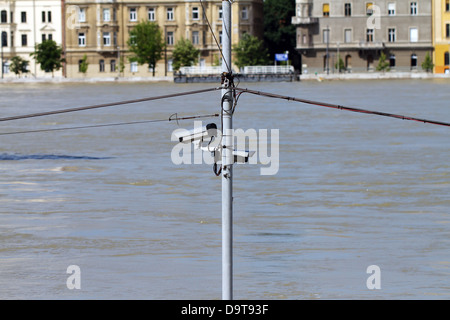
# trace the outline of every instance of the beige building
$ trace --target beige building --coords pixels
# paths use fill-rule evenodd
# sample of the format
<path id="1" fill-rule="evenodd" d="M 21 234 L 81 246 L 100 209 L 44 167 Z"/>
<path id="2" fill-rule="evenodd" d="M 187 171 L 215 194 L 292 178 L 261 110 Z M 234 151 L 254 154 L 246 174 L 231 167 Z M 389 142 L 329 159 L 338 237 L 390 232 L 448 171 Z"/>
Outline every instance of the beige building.
<path id="1" fill-rule="evenodd" d="M 66 63 L 65 70 L 66 76 L 71 78 L 84 77 L 151 77 L 154 71 L 147 66 L 129 62 L 130 55 L 127 45 L 130 30 L 141 21 L 151 21 L 157 23 L 164 35 L 166 46 L 166 52 L 155 68 L 155 77 L 173 76 L 171 53 L 178 40 L 182 38 L 190 40 L 200 51 L 199 66 L 210 66 L 220 64 L 220 54 L 213 36 L 208 25 L 208 21 L 218 41 L 222 39 L 222 0 L 212 0 L 195 1 L 187 0 L 155 0 L 151 1 L 133 0 L 118 1 L 114 0 L 66 0 L 65 5 L 65 17 L 63 21 Z M 262 37 L 263 27 L 263 0 L 236 1 L 232 6 L 233 25 L 232 36 L 233 43 L 237 43 L 242 34 L 247 33 Z M 85 54 L 87 58 L 88 69 L 85 75 L 80 71 L 80 63 Z"/>
<path id="2" fill-rule="evenodd" d="M 11 58 L 17 56 L 29 61 L 29 69 L 28 77 L 52 77 L 52 73 L 41 70 L 39 64 L 36 64 L 34 58 L 30 57 L 30 53 L 34 52 L 35 45 L 41 43 L 43 40 L 50 39 L 54 40 L 58 45 L 62 45 L 62 34 L 61 21 L 62 17 L 61 0 L 0 0 L 0 31 L 3 46 L 1 48 L 3 60 L 2 78 L 16 77 L 9 69 Z M 54 72 L 54 76 L 61 76 L 62 70 Z"/>
<path id="3" fill-rule="evenodd" d="M 346 72 L 368 72 L 376 70 L 382 52 L 386 56 L 391 71 L 412 71 L 421 70 L 421 65 L 427 54 L 431 54 L 433 50 L 432 39 L 432 12 L 430 0 L 413 0 L 409 1 L 391 0 L 363 1 L 339 0 L 296 0 L 296 15 L 292 19 L 292 23 L 297 27 L 297 49 L 302 57 L 303 73 L 325 73 L 337 72 L 338 60 L 342 60 Z"/>

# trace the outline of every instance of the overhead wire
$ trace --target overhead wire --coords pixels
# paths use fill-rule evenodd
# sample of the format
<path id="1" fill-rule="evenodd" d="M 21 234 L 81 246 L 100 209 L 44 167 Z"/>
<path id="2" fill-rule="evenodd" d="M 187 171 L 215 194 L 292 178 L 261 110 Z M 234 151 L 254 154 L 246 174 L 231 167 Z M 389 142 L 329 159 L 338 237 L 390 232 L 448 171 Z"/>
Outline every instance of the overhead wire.
<path id="1" fill-rule="evenodd" d="M 152 101 L 183 96 L 196 94 L 209 92 L 222 89 L 220 87 L 211 88 L 191 91 L 170 94 L 158 96 L 142 98 L 122 101 L 100 104 L 95 105 L 63 109 L 36 113 L 14 116 L 0 118 L 0 122 L 10 121 L 45 116 L 74 112 L 76 112 L 95 109 L 136 103 Z"/>
<path id="2" fill-rule="evenodd" d="M 32 133 L 49 132 L 56 131 L 60 131 L 80 129 L 96 128 L 105 127 L 119 126 L 128 125 L 143 124 L 161 122 L 165 122 L 176 121 L 189 120 L 195 119 L 208 118 L 219 117 L 221 114 L 210 114 L 206 115 L 201 115 L 180 117 L 176 116 L 176 118 L 172 118 L 172 116 L 166 119 L 160 119 L 146 120 L 125 122 L 104 124 L 89 125 L 83 126 L 64 127 L 56 128 L 44 129 L 28 130 L 22 131 L 4 132 L 0 132 L 0 136 L 5 135 L 10 135 Z"/>
<path id="3" fill-rule="evenodd" d="M 248 93 L 261 96 L 272 98 L 281 99 L 303 103 L 312 105 L 319 106 L 353 112 L 382 116 L 395 118 L 399 119 L 406 120 L 421 122 L 429 124 L 445 126 L 449 126 L 450 128 L 450 123 L 433 120 L 431 120 L 403 115 L 391 113 L 377 111 L 358 108 L 328 103 L 310 100 L 288 96 L 282 95 L 259 91 L 249 89 L 245 88 L 235 88 L 235 92 L 236 91 L 240 93 Z"/>
<path id="4" fill-rule="evenodd" d="M 202 0 L 200 0 L 200 3 L 202 7 L 203 12 L 203 16 L 206 21 L 208 26 L 210 30 L 214 40 L 220 53 L 222 57 L 222 59 L 226 65 L 228 72 L 231 72 L 231 68 L 228 64 L 225 58 L 221 47 L 215 35 L 215 33 L 210 23 L 205 11 L 206 11 Z"/>

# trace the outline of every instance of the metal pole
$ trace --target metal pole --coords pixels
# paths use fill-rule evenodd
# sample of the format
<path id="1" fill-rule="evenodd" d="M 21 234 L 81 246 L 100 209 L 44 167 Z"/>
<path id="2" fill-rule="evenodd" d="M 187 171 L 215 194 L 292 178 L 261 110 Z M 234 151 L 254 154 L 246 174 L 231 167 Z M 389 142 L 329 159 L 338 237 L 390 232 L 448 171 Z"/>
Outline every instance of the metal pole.
<path id="1" fill-rule="evenodd" d="M 233 142 L 232 127 L 232 116 L 231 112 L 233 103 L 233 97 L 230 87 L 226 88 L 230 81 L 225 81 L 222 91 L 222 114 L 223 123 L 222 134 L 223 134 L 222 141 L 222 296 L 223 300 L 232 300 L 232 275 L 232 215 L 233 211 L 232 200 L 232 167 L 234 160 L 232 146 Z M 222 0 L 223 16 L 222 29 L 223 37 L 222 50 L 223 54 L 222 71 L 226 74 L 231 73 L 231 34 L 232 30 L 231 17 L 231 3 L 227 0 Z"/>

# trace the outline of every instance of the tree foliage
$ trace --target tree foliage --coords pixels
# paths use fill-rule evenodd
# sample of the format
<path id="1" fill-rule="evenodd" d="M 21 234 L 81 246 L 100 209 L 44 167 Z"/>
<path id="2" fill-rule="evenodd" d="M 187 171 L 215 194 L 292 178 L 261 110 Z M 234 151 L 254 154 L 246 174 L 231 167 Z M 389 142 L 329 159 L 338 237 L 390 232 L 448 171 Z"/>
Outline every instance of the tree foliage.
<path id="1" fill-rule="evenodd" d="M 164 38 L 162 32 L 156 23 L 147 21 L 143 21 L 135 26 L 129 33 L 130 37 L 128 41 L 129 50 L 134 54 L 130 59 L 130 61 L 135 61 L 141 65 L 146 64 L 153 69 L 153 77 L 155 74 L 156 63 L 161 59 L 164 52 L 165 46 Z"/>
<path id="2" fill-rule="evenodd" d="M 79 67 L 79 71 L 83 73 L 83 74 L 87 74 L 85 73 L 87 72 L 89 63 L 87 61 L 87 55 L 85 54 L 82 59 Z"/>
<path id="3" fill-rule="evenodd" d="M 244 34 L 238 44 L 234 46 L 235 58 L 235 64 L 240 68 L 246 66 L 265 65 L 269 63 L 269 56 L 267 48 L 265 48 L 263 41 L 254 36 L 248 34 Z"/>
<path id="4" fill-rule="evenodd" d="M 389 65 L 389 61 L 387 61 L 386 56 L 384 52 L 381 52 L 378 64 L 376 68 L 377 71 L 388 71 L 390 70 Z"/>
<path id="5" fill-rule="evenodd" d="M 427 72 L 431 72 L 433 70 L 434 66 L 432 59 L 428 51 L 427 53 L 424 60 L 422 64 L 422 69 L 426 71 Z"/>
<path id="6" fill-rule="evenodd" d="M 16 75 L 20 75 L 20 73 L 27 73 L 28 71 L 27 66 L 28 68 L 29 61 L 24 59 L 19 56 L 15 56 L 11 58 L 10 70 L 16 74 Z"/>
<path id="7" fill-rule="evenodd" d="M 191 66 L 195 64 L 198 60 L 198 58 L 200 51 L 194 47 L 191 41 L 183 39 L 180 39 L 176 44 L 173 53 L 172 52 L 173 68 L 177 72 L 182 66 Z"/>
<path id="8" fill-rule="evenodd" d="M 276 53 L 282 53 L 288 51 L 292 57 L 296 52 L 296 28 L 291 22 L 293 16 L 295 16 L 295 1 L 291 0 L 264 0 L 264 40 L 269 51 L 270 57 L 273 58 Z"/>
<path id="9" fill-rule="evenodd" d="M 36 62 L 40 64 L 40 68 L 46 72 L 52 72 L 52 77 L 55 70 L 59 70 L 62 66 L 62 63 L 66 61 L 62 56 L 62 48 L 56 44 L 56 42 L 52 40 L 46 40 L 39 44 L 36 44 L 35 48 L 35 52 L 30 54 L 36 61 Z"/>

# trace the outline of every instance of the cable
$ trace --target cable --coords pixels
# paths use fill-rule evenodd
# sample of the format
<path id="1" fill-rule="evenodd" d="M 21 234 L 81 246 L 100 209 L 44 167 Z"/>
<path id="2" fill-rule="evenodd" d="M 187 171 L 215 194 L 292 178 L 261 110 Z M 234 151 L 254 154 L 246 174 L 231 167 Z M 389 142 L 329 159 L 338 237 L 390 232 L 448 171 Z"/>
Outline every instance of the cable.
<path id="1" fill-rule="evenodd" d="M 189 120 L 193 119 L 206 118 L 219 117 L 221 114 L 210 114 L 208 115 L 203 115 L 172 118 L 173 115 L 167 119 L 162 119 L 148 120 L 129 122 L 115 123 L 94 125 L 82 126 L 67 127 L 47 129 L 30 130 L 24 131 L 8 132 L 0 133 L 0 136 L 5 135 L 9 135 L 31 133 L 47 132 L 56 131 L 71 130 L 80 129 L 93 128 L 106 127 L 128 125 L 141 124 L 148 123 L 177 121 L 182 120 Z"/>
<path id="2" fill-rule="evenodd" d="M 309 100 L 287 96 L 258 91 L 248 89 L 244 89 L 236 88 L 235 90 L 241 93 L 248 93 L 267 97 L 281 99 L 319 106 L 338 109 L 348 111 L 360 113 L 370 114 L 406 120 L 416 121 L 425 123 L 450 127 L 450 123 L 413 117 L 402 115 L 382 112 L 363 109 L 327 103 Z"/>
<path id="3" fill-rule="evenodd" d="M 128 104 L 157 100 L 195 94 L 204 93 L 222 89 L 219 87 L 215 87 L 217 88 L 212 88 L 178 93 L 159 96 L 143 98 L 123 101 L 102 104 L 80 107 L 58 110 L 37 113 L 24 115 L 15 116 L 0 118 L 0 122 L 16 120 L 52 115 L 73 112 L 102 108 L 121 105 Z"/>
<path id="4" fill-rule="evenodd" d="M 213 37 L 224 62 L 225 62 L 228 72 L 231 72 L 231 69 L 226 60 L 224 56 L 221 48 L 219 43 L 217 39 L 210 23 L 205 12 L 206 11 L 204 6 L 202 0 L 200 0 L 200 3 L 202 7 L 203 11 L 203 15 L 207 23 Z"/>

